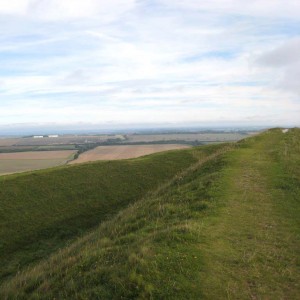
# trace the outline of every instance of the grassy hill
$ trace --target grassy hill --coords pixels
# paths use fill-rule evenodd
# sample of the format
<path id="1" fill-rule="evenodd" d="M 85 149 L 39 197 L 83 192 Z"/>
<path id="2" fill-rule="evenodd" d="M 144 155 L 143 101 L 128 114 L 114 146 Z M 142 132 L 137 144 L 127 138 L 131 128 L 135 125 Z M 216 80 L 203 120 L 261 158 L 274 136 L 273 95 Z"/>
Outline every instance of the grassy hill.
<path id="1" fill-rule="evenodd" d="M 0 298 L 9 299 L 209 299 L 297 299 L 300 293 L 299 256 L 300 228 L 299 223 L 300 203 L 300 129 L 294 129 L 284 133 L 278 128 L 231 145 L 206 146 L 190 150 L 176 151 L 123 162 L 115 162 L 115 169 L 107 166 L 112 162 L 79 166 L 84 172 L 76 167 L 46 171 L 4 179 L 15 188 L 1 194 L 0 199 L 7 197 L 6 204 L 11 212 L 10 221 L 11 231 L 2 231 L 1 239 L 5 242 L 1 261 L 9 249 L 15 249 L 13 259 L 17 260 L 24 250 L 31 260 L 40 241 L 50 245 L 51 251 L 43 250 L 40 257 L 44 259 L 26 267 L 27 263 L 24 257 L 21 272 L 7 279 L 0 288 Z M 37 198 L 35 205 L 43 205 L 43 213 L 39 214 L 39 208 L 32 208 L 28 203 L 36 193 L 28 193 L 28 198 L 21 197 L 22 189 L 26 190 L 28 178 L 44 192 L 44 197 Z M 119 181 L 109 180 L 106 189 L 95 188 L 101 181 L 93 175 L 96 171 L 108 178 L 111 171 L 121 173 Z M 62 239 L 60 251 L 50 243 L 62 237 L 49 230 L 53 225 L 61 231 L 68 227 L 67 239 Z M 79 193 L 83 187 L 75 179 L 74 173 L 85 173 L 84 180 L 92 180 L 86 193 Z M 71 243 L 70 238 L 97 224 L 92 222 L 85 227 L 90 216 L 101 225 Z M 77 210 L 66 204 L 71 190 L 78 186 Z M 27 236 L 31 237 L 33 245 L 29 253 L 27 247 L 31 248 L 22 238 L 22 222 Z M 53 223 L 52 205 L 49 201 L 57 204 L 60 217 Z M 60 198 L 49 187 L 53 187 L 53 180 L 58 183 L 66 179 L 68 183 L 57 187 Z M 128 190 L 117 188 L 124 180 L 136 187 Z M 28 219 L 19 212 L 18 205 L 29 211 Z M 79 216 L 80 222 L 71 221 L 63 215 Z M 44 230 L 41 236 L 36 228 L 41 226 Z M 31 216 L 38 216 L 39 222 L 33 222 Z M 141 168 L 145 173 L 134 176 Z M 87 207 L 81 201 L 94 204 Z M 65 209 L 59 209 L 60 200 Z M 102 205 L 108 209 L 102 214 Z M 48 190 L 42 189 L 47 182 Z M 20 194 L 12 192 L 20 189 Z M 92 191 L 95 198 L 88 195 Z M 2 184 L 7 188 L 11 185 Z"/>
<path id="2" fill-rule="evenodd" d="M 204 157 L 210 154 L 211 149 L 201 148 L 181 151 L 170 151 L 132 160 L 98 162 L 58 168 L 15 175 L 0 177 L 0 281 L 7 277 L 13 275 L 25 266 L 48 255 L 59 248 L 63 247 L 71 239 L 83 234 L 103 221 L 110 218 L 120 210 L 129 204 L 143 197 L 152 189 L 159 186 L 179 172 L 197 161 L 200 157 Z"/>

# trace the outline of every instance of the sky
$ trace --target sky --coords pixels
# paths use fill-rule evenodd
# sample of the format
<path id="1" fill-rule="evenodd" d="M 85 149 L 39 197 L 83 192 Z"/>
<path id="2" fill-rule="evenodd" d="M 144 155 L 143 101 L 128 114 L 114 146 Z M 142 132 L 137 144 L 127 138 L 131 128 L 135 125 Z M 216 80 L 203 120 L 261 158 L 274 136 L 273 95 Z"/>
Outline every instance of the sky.
<path id="1" fill-rule="evenodd" d="M 125 126 L 142 124 L 197 125 L 237 125 L 300 126 L 300 0 L 294 0 L 94 0 L 0 0 L 0 126 L 29 126 L 45 124 L 90 124 L 94 126 Z"/>

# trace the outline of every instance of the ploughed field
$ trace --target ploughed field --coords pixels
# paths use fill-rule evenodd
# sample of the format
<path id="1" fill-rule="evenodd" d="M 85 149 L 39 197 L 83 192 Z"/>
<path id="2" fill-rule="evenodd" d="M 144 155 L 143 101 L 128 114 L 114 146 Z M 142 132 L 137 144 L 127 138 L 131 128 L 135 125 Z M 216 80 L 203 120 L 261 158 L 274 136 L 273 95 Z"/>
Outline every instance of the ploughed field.
<path id="1" fill-rule="evenodd" d="M 113 160 L 134 158 L 155 153 L 169 150 L 182 149 L 190 147 L 186 145 L 172 144 L 157 144 L 155 145 L 128 145 L 106 146 L 100 146 L 96 148 L 81 154 L 78 159 L 69 162 L 69 164 L 73 164 L 101 160 Z"/>
<path id="2" fill-rule="evenodd" d="M 216 133 L 218 132 L 203 133 L 180 133 L 158 134 L 130 134 L 126 136 L 126 141 L 132 143 L 153 142 L 180 141 L 191 142 L 196 141 L 204 143 L 220 142 L 224 142 L 237 141 L 247 137 L 253 134 L 253 132 L 224 132 Z"/>
<path id="3" fill-rule="evenodd" d="M 26 152 L 4 153 L 0 153 L 0 175 L 16 173 L 21 172 L 41 169 L 53 167 L 65 164 L 69 160 L 73 158 L 76 152 L 72 150 L 64 150 L 62 151 L 32 151 Z"/>

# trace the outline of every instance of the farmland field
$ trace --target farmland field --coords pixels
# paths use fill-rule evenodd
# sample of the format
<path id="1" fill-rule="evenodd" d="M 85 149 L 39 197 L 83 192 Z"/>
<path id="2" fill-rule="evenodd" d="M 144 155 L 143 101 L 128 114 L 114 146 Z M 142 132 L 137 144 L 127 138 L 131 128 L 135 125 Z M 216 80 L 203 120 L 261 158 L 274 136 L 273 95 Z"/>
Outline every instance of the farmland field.
<path id="1" fill-rule="evenodd" d="M 77 151 L 67 150 L 65 151 L 36 151 L 32 152 L 10 153 L 0 153 L 0 175 L 15 173 L 34 170 L 47 168 L 61 165 L 65 164 L 68 160 L 72 158 Z"/>
<path id="2" fill-rule="evenodd" d="M 3 147 L 12 146 L 20 140 L 17 138 L 0 138 L 0 147 Z"/>
<path id="3" fill-rule="evenodd" d="M 92 136 L 68 135 L 64 135 L 66 136 L 62 136 L 51 138 L 47 138 L 47 137 L 39 139 L 33 138 L 22 138 L 18 139 L 15 143 L 15 145 L 20 146 L 31 145 L 29 146 L 44 145 L 62 145 L 86 143 L 91 143 L 104 142 L 108 140 L 109 139 L 122 139 L 123 137 L 124 136 L 116 135 L 106 135 Z"/>
<path id="4" fill-rule="evenodd" d="M 165 144 L 161 145 L 157 144 L 158 145 L 136 145 L 100 146 L 96 148 L 89 151 L 85 152 L 79 156 L 79 158 L 75 160 L 70 162 L 70 164 L 81 163 L 90 161 L 103 160 L 113 160 L 135 158 L 141 156 L 163 151 L 179 149 L 187 148 L 188 146 L 184 145 L 170 144 Z"/>
<path id="5" fill-rule="evenodd" d="M 213 133 L 181 133 L 159 134 L 135 134 L 127 135 L 127 141 L 135 143 L 140 142 L 147 142 L 170 141 L 184 141 L 189 142 L 193 141 L 206 142 L 220 142 L 237 141 L 246 137 L 251 133 L 247 134 L 239 132 L 227 132 L 217 133 L 211 132 Z"/>
<path id="6" fill-rule="evenodd" d="M 30 146 L 36 146 L 59 145 L 68 145 L 92 143 L 98 143 L 105 142 L 111 140 L 117 139 L 122 140 L 124 139 L 123 135 L 63 135 L 51 138 L 47 137 L 41 138 L 26 137 L 12 138 L 0 138 L 0 147 L 15 146 L 15 147 Z"/>

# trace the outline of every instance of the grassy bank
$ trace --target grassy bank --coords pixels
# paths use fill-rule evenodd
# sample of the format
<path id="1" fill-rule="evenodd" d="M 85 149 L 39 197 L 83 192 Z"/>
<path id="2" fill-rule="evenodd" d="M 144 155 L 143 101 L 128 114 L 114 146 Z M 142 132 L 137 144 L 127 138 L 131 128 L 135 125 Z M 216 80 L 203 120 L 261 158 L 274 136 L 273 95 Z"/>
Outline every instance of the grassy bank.
<path id="1" fill-rule="evenodd" d="M 179 175 L 156 191 L 122 211 L 110 221 L 105 222 L 96 230 L 60 252 L 23 275 L 17 276 L 18 288 L 10 286 L 2 289 L 11 289 L 13 295 L 25 298 L 32 296 L 39 298 L 98 299 L 114 299 L 144 297 L 152 297 L 179 296 L 184 300 L 186 293 L 186 288 L 190 288 L 191 284 L 197 288 L 193 293 L 195 297 L 199 292 L 196 278 L 192 278 L 201 263 L 201 258 L 198 254 L 197 245 L 197 220 L 206 214 L 214 203 L 212 190 L 215 180 L 220 177 L 219 172 L 224 163 L 218 151 L 210 160 L 204 158 L 190 169 Z M 178 271 L 178 259 L 181 265 Z M 177 288 L 172 287 L 176 282 Z"/>
<path id="2" fill-rule="evenodd" d="M 13 275 L 19 270 L 31 263 L 45 257 L 57 249 L 64 246 L 69 240 L 82 234 L 115 214 L 130 203 L 142 197 L 150 190 L 156 187 L 193 163 L 197 161 L 197 157 L 207 155 L 204 150 L 191 150 L 165 152 L 133 160 L 99 162 L 59 168 L 16 175 L 0 177 L 0 279 Z"/>
<path id="3" fill-rule="evenodd" d="M 9 276 L 13 276 L 24 267 L 38 260 L 46 257 L 54 251 L 64 246 L 74 238 L 78 237 L 99 224 L 103 221 L 109 219 L 121 209 L 144 196 L 149 191 L 159 186 L 201 158 L 211 154 L 217 149 L 224 146 L 220 145 L 210 148 L 203 148 L 165 152 L 130 160 L 89 163 L 75 166 L 69 166 L 34 172 L 0 177 L 0 281 Z"/>
<path id="4" fill-rule="evenodd" d="M 88 234 L 44 260 L 7 281 L 1 286 L 0 296 L 5 299 L 150 299 L 296 299 L 299 295 L 299 245 L 300 153 L 300 129 L 295 129 L 283 134 L 279 128 L 248 139 L 230 148 L 223 146 L 206 147 L 201 150 L 207 152 L 163 185 L 129 206 Z"/>

